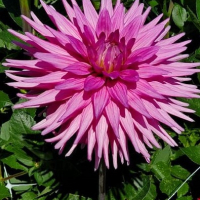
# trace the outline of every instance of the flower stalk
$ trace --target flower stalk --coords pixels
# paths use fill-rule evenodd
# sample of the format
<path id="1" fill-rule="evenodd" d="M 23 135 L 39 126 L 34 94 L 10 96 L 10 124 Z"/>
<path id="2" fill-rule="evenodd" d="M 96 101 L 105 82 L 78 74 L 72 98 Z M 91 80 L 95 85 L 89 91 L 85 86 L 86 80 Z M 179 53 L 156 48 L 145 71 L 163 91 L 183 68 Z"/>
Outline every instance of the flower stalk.
<path id="1" fill-rule="evenodd" d="M 98 183 L 99 189 L 99 195 L 98 199 L 101 200 L 105 200 L 106 194 L 106 169 L 105 162 L 102 160 L 101 160 L 99 168 L 99 185 Z"/>
<path id="2" fill-rule="evenodd" d="M 31 18 L 30 13 L 30 0 L 19 0 L 20 6 L 21 14 L 27 16 L 29 18 Z M 22 27 L 24 32 L 31 32 L 32 30 L 31 26 L 24 20 L 23 20 L 22 24 L 23 22 Z"/>

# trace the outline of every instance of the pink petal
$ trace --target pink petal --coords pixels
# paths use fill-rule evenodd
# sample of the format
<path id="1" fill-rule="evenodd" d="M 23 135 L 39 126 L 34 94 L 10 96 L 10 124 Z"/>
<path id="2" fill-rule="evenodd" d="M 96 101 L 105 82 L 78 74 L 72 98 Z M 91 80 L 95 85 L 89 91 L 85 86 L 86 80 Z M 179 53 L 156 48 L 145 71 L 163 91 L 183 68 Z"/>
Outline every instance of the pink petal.
<path id="1" fill-rule="evenodd" d="M 154 55 L 158 52 L 159 48 L 160 47 L 154 46 L 149 46 L 151 47 L 146 47 L 138 49 L 139 50 L 133 51 L 133 52 L 129 57 L 126 62 L 125 65 L 130 65 L 137 62 L 144 62 L 151 58 L 151 57 L 156 56 Z"/>
<path id="2" fill-rule="evenodd" d="M 115 30 L 119 30 L 117 29 L 121 30 L 123 28 L 124 20 L 124 16 L 125 10 L 123 5 L 121 4 L 119 4 L 119 5 L 114 12 L 114 13 L 111 19 L 112 27 L 113 32 Z"/>
<path id="3" fill-rule="evenodd" d="M 84 84 L 85 78 L 68 78 L 68 79 L 64 81 L 59 84 L 56 85 L 55 89 L 58 90 L 82 90 L 84 88 Z"/>
<path id="4" fill-rule="evenodd" d="M 101 158 L 102 156 L 103 147 L 105 135 L 107 134 L 108 124 L 104 115 L 102 115 L 98 122 L 96 126 L 96 132 L 95 130 L 97 142 L 98 147 L 97 151 L 98 153 L 98 157 Z"/>
<path id="5" fill-rule="evenodd" d="M 141 114 L 147 117 L 147 118 L 151 118 L 151 117 L 145 107 L 139 96 L 138 97 L 135 93 L 134 95 L 134 92 L 128 92 L 128 96 L 129 104 L 132 108 Z"/>
<path id="6" fill-rule="evenodd" d="M 93 102 L 94 114 L 95 118 L 98 119 L 102 113 L 104 109 L 107 104 L 109 99 L 109 95 L 107 91 L 106 87 L 104 87 L 102 88 L 94 94 L 93 98 Z"/>
<path id="7" fill-rule="evenodd" d="M 87 19 L 93 27 L 95 30 L 96 26 L 98 19 L 98 15 L 95 9 L 90 0 L 83 0 L 83 5 L 84 13 Z"/>
<path id="8" fill-rule="evenodd" d="M 127 82 L 137 82 L 139 80 L 139 76 L 137 72 L 137 71 L 131 69 L 127 69 L 122 71 L 121 70 L 119 77 L 123 80 Z"/>
<path id="9" fill-rule="evenodd" d="M 113 11 L 112 0 L 101 0 L 101 4 L 100 13 L 100 15 L 103 10 L 107 10 L 108 11 L 110 16 L 114 15 L 113 14 Z"/>
<path id="10" fill-rule="evenodd" d="M 96 142 L 96 138 L 95 133 L 92 127 L 92 125 L 89 129 L 88 134 L 88 144 L 87 151 L 88 149 L 87 154 L 88 161 L 89 159 L 91 162 L 92 158 L 92 153 Z"/>
<path id="11" fill-rule="evenodd" d="M 90 99 L 84 99 L 83 94 L 83 92 L 79 92 L 81 93 L 77 93 L 68 100 L 66 110 L 64 114 L 60 117 L 59 121 L 66 120 L 72 115 L 78 111 L 82 109 L 88 105 L 90 103 Z"/>
<path id="12" fill-rule="evenodd" d="M 76 62 L 78 63 L 74 63 L 70 65 L 69 65 L 65 68 L 64 69 L 65 71 L 70 72 L 77 75 L 87 75 L 91 73 L 91 65 L 90 65 L 86 63 L 80 62 Z"/>
<path id="13" fill-rule="evenodd" d="M 120 112 L 118 107 L 114 102 L 110 101 L 108 105 L 107 105 L 105 109 L 106 113 L 106 115 L 114 132 L 114 133 L 118 139 L 119 137 L 119 120 Z"/>
<path id="14" fill-rule="evenodd" d="M 117 101 L 118 102 L 127 108 L 129 105 L 128 106 L 127 91 L 127 86 L 124 84 L 120 82 L 115 82 L 117 83 L 110 82 L 110 84 L 108 84 L 108 91 L 113 100 L 113 101 Z"/>
<path id="15" fill-rule="evenodd" d="M 99 16 L 98 21 L 96 27 L 96 32 L 99 37 L 101 33 L 104 33 L 107 37 L 110 34 L 111 30 L 111 19 L 109 15 L 108 10 L 104 9 L 105 10 L 102 10 Z"/>
<path id="16" fill-rule="evenodd" d="M 78 144 L 81 139 L 85 133 L 92 122 L 93 120 L 93 110 L 91 102 L 87 107 L 83 109 L 81 119 L 80 125 L 81 123 L 81 125 L 77 134 L 77 136 L 74 142 L 74 144 Z"/>
<path id="17" fill-rule="evenodd" d="M 103 86 L 105 82 L 105 79 L 101 78 L 102 77 L 98 77 L 91 75 L 87 77 L 84 83 L 84 90 L 86 91 L 90 91 L 97 90 Z"/>

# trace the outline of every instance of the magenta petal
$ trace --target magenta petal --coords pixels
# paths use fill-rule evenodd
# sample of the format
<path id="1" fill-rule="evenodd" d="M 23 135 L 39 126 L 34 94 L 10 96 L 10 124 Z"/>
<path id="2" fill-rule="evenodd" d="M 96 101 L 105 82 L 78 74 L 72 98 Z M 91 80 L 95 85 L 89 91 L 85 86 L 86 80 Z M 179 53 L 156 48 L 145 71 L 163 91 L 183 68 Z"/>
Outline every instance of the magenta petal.
<path id="1" fill-rule="evenodd" d="M 74 144 L 80 143 L 79 142 L 83 136 L 84 134 L 85 133 L 92 122 L 93 118 L 93 111 L 92 104 L 90 104 L 83 110 L 80 124 L 81 124 L 81 125 L 77 134 L 77 136 L 74 142 Z"/>
<path id="2" fill-rule="evenodd" d="M 106 110 L 107 117 L 115 134 L 117 138 L 118 137 L 119 139 L 119 120 L 120 112 L 119 108 L 114 102 L 110 101 L 108 105 L 107 105 L 105 110 Z"/>
<path id="3" fill-rule="evenodd" d="M 72 115 L 81 109 L 82 109 L 90 103 L 90 99 L 84 100 L 83 97 L 83 92 L 79 92 L 81 93 L 77 93 L 70 98 L 67 103 L 67 107 L 65 113 L 61 116 L 60 117 L 59 122 L 61 122 L 63 120 L 69 119 L 67 118 Z"/>
<path id="4" fill-rule="evenodd" d="M 96 28 L 97 35 L 99 36 L 102 32 L 106 34 L 107 37 L 110 33 L 111 27 L 111 20 L 109 15 L 108 10 L 105 9 L 100 13 Z"/>
<path id="5" fill-rule="evenodd" d="M 150 114 L 149 114 L 140 98 L 140 97 L 135 94 L 133 93 L 135 92 L 130 92 L 128 93 L 129 101 L 129 105 L 135 110 L 148 118 L 151 118 Z"/>
<path id="6" fill-rule="evenodd" d="M 121 38 L 124 37 L 125 37 L 126 41 L 128 41 L 133 38 L 136 38 L 139 32 L 141 26 L 142 20 L 142 16 L 138 16 L 132 20 L 128 25 L 123 28 L 120 34 Z"/>
<path id="7" fill-rule="evenodd" d="M 76 62 L 78 63 L 74 63 L 70 65 L 69 65 L 65 68 L 64 69 L 65 71 L 70 72 L 77 75 L 87 75 L 91 73 L 91 66 L 89 64 L 80 62 Z"/>
<path id="8" fill-rule="evenodd" d="M 104 76 L 105 75 L 107 77 L 108 77 L 113 80 L 119 77 L 120 73 L 118 71 L 114 71 L 110 73 L 108 73 L 105 71 L 102 72 Z"/>
<path id="9" fill-rule="evenodd" d="M 105 136 L 107 132 L 108 126 L 108 124 L 104 115 L 102 115 L 98 122 L 96 126 L 96 137 L 98 146 L 97 150 L 98 154 L 99 159 L 100 158 L 102 157 L 102 153 L 104 141 Z"/>
<path id="10" fill-rule="evenodd" d="M 137 62 L 142 62 L 146 61 L 152 57 L 155 56 L 155 55 L 158 51 L 160 47 L 154 46 L 149 46 L 151 47 L 147 47 L 141 48 L 135 51 L 130 55 L 125 64 L 125 65 L 129 65 Z"/>
<path id="11" fill-rule="evenodd" d="M 95 9 L 90 0 L 84 0 L 83 3 L 83 5 L 84 13 L 87 19 L 93 27 L 94 29 L 96 25 L 98 20 L 98 15 Z"/>
<path id="12" fill-rule="evenodd" d="M 117 30 L 122 28 L 123 26 L 124 14 L 125 10 L 122 4 L 120 4 L 116 9 L 114 12 L 114 13 L 111 19 L 113 30 Z"/>
<path id="13" fill-rule="evenodd" d="M 128 69 L 121 71 L 121 72 L 119 77 L 123 80 L 127 82 L 137 82 L 139 79 L 139 73 L 138 75 L 137 71 L 129 69 Z"/>
<path id="14" fill-rule="evenodd" d="M 96 76 L 91 75 L 87 77 L 84 84 L 84 90 L 86 91 L 90 91 L 97 90 L 103 86 L 105 82 L 105 79 L 100 77 L 96 77 Z"/>
<path id="15" fill-rule="evenodd" d="M 127 94 L 127 89 L 126 85 L 120 82 L 115 82 L 117 83 L 113 83 L 109 84 L 108 90 L 113 100 L 113 101 L 117 101 L 118 102 L 127 108 L 128 107 L 129 107 L 128 103 Z"/>
<path id="16" fill-rule="evenodd" d="M 107 104 L 109 99 L 109 95 L 107 90 L 106 87 L 104 87 L 102 88 L 94 94 L 93 99 L 94 114 L 96 119 L 98 119 L 102 113 L 104 109 Z"/>
<path id="17" fill-rule="evenodd" d="M 68 78 L 68 79 L 55 86 L 55 89 L 58 90 L 80 90 L 84 88 L 84 84 L 85 78 L 79 78 L 81 79 L 73 78 Z"/>

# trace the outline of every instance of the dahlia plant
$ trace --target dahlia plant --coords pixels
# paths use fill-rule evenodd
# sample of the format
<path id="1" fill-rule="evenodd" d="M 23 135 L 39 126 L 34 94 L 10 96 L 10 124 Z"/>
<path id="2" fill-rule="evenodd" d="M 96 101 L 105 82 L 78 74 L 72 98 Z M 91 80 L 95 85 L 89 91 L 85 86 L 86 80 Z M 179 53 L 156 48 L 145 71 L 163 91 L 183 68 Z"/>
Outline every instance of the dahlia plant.
<path id="1" fill-rule="evenodd" d="M 32 19 L 22 16 L 25 21 L 43 37 L 41 38 L 29 32 L 22 34 L 13 30 L 8 31 L 25 42 L 15 42 L 19 47 L 23 48 L 32 59 L 22 60 L 7 59 L 4 65 L 13 69 L 6 71 L 7 76 L 15 81 L 7 84 L 16 88 L 28 90 L 26 94 L 19 93 L 18 96 L 28 100 L 13 107 L 17 108 L 45 108 L 46 117 L 31 128 L 35 130 L 42 130 L 42 135 L 50 135 L 46 142 L 55 143 L 55 149 L 59 149 L 59 153 L 62 153 L 70 139 L 74 138 L 73 144 L 65 156 L 69 156 L 79 144 L 86 144 L 88 160 L 92 160 L 93 151 L 95 155 L 95 170 L 103 157 L 105 164 L 109 169 L 109 149 L 111 149 L 114 167 L 117 168 L 118 156 L 123 164 L 124 160 L 129 164 L 130 160 L 127 143 L 131 142 L 136 152 L 141 153 L 148 163 L 150 158 L 147 148 L 161 147 L 154 135 L 159 137 L 171 146 L 176 146 L 177 144 L 164 129 L 162 125 L 168 126 L 175 132 L 179 134 L 184 130 L 171 116 L 175 116 L 188 121 L 193 121 L 186 113 L 194 113 L 191 109 L 187 108 L 188 104 L 176 99 L 176 97 L 193 98 L 198 98 L 199 89 L 194 85 L 184 83 L 191 80 L 188 76 L 200 71 L 196 68 L 200 63 L 184 63 L 180 61 L 189 56 L 183 53 L 186 49 L 186 45 L 191 41 L 177 42 L 185 33 L 181 33 L 170 38 L 164 38 L 169 30 L 168 19 L 160 22 L 162 14 L 148 23 L 147 18 L 150 11 L 150 7 L 144 11 L 144 4 L 140 4 L 139 0 L 135 0 L 130 9 L 126 11 L 120 0 L 113 6 L 111 0 L 102 0 L 99 12 L 95 10 L 90 0 L 82 0 L 83 12 L 74 0 L 70 6 L 67 1 L 62 0 L 67 13 L 67 17 L 60 14 L 51 6 L 47 5 L 41 0 L 42 6 L 53 23 L 55 28 L 50 27 L 42 23 L 35 14 L 31 13 Z"/>

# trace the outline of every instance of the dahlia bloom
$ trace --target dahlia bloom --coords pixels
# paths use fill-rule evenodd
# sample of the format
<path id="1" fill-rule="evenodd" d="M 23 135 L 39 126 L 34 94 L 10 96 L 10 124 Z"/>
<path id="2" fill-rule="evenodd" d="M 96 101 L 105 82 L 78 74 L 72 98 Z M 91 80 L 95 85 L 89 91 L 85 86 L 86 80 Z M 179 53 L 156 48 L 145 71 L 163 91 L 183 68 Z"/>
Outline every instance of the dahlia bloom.
<path id="1" fill-rule="evenodd" d="M 55 143 L 55 149 L 59 149 L 60 154 L 66 148 L 69 148 L 66 157 L 71 154 L 78 144 L 86 144 L 88 161 L 92 159 L 93 151 L 95 155 L 95 169 L 97 169 L 102 156 L 109 169 L 109 152 L 112 153 L 114 167 L 117 168 L 117 162 L 118 154 L 122 163 L 126 160 L 129 164 L 129 156 L 127 142 L 131 142 L 136 152 L 141 153 L 149 163 L 150 156 L 145 146 L 161 148 L 154 136 L 155 134 L 171 146 L 176 146 L 176 143 L 163 128 L 161 124 L 168 126 L 178 134 L 182 132 L 183 128 L 175 122 L 171 115 L 187 120 L 193 120 L 182 112 L 193 113 L 191 109 L 187 108 L 188 104 L 175 99 L 177 97 L 198 98 L 199 90 L 193 85 L 183 83 L 191 79 L 186 77 L 200 71 L 196 68 L 200 63 L 183 63 L 179 61 L 189 55 L 179 54 L 186 50 L 185 45 L 191 41 L 177 42 L 184 34 L 184 33 L 165 39 L 164 37 L 171 27 L 167 26 L 168 19 L 161 22 L 162 14 L 150 22 L 145 23 L 151 8 L 143 12 L 144 5 L 135 0 L 128 12 L 118 0 L 113 8 L 112 0 L 102 0 L 100 11 L 96 12 L 90 0 L 83 0 L 83 12 L 74 0 L 72 0 L 72 7 L 64 0 L 63 3 L 69 18 L 60 14 L 52 7 L 41 1 L 43 7 L 56 28 L 56 30 L 44 24 L 31 12 L 32 20 L 22 15 L 24 20 L 32 26 L 43 38 L 38 37 L 30 33 L 21 34 L 13 30 L 8 30 L 26 43 L 14 42 L 25 50 L 34 59 L 24 60 L 18 60 L 8 59 L 4 66 L 15 68 L 23 70 L 7 70 L 6 75 L 16 81 L 7 84 L 14 87 L 27 90 L 28 94 L 18 94 L 19 97 L 29 100 L 14 106 L 14 108 L 22 108 L 45 107 L 46 118 L 31 128 L 35 130 L 42 130 L 42 135 L 49 134 L 53 136 L 45 141 Z M 67 143 L 71 138 L 75 139 L 71 148 L 67 147 Z"/>

